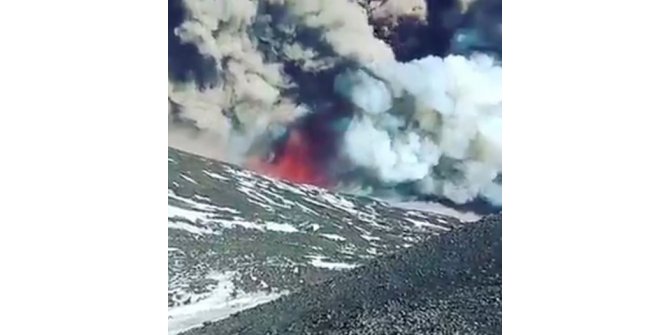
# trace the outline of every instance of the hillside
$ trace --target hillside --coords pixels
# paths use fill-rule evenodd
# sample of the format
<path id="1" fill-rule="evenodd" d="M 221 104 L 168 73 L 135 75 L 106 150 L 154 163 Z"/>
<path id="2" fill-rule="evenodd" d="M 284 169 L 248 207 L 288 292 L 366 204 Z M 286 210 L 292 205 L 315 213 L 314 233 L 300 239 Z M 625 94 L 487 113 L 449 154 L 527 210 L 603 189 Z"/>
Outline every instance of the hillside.
<path id="1" fill-rule="evenodd" d="M 189 335 L 222 334 L 379 334 L 501 334 L 501 215 L 487 217 L 481 221 L 431 239 L 416 246 L 375 260 L 366 265 L 262 306 L 243 312 L 228 319 L 188 332 Z"/>
<path id="2" fill-rule="evenodd" d="M 168 183 L 168 309 L 170 333 L 174 334 L 200 325 L 204 322 L 222 319 L 242 310 L 273 300 L 311 284 L 321 282 L 341 272 L 356 268 L 378 257 L 405 249 L 437 234 L 451 231 L 464 225 L 455 219 L 437 214 L 396 208 L 371 199 L 341 194 L 335 194 L 319 188 L 292 184 L 264 177 L 236 167 L 169 148 L 168 153 L 169 176 Z"/>

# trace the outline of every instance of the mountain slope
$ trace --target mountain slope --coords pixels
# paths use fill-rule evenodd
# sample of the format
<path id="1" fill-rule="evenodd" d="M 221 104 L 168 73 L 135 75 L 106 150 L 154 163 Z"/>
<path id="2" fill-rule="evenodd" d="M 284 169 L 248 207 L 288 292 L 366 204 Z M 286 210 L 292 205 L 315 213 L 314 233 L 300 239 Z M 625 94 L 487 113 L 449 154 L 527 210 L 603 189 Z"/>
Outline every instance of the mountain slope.
<path id="1" fill-rule="evenodd" d="M 206 334 L 380 334 L 501 334 L 501 215 L 488 217 L 481 221 L 431 239 L 407 250 L 375 260 L 366 265 L 262 306 L 244 312 L 206 327 L 188 331 L 187 335 Z"/>
<path id="2" fill-rule="evenodd" d="M 463 226 L 459 221 L 439 214 L 399 209 L 371 199 L 333 193 L 315 187 L 292 184 L 264 177 L 236 167 L 169 148 L 168 153 L 169 176 L 168 181 L 168 308 L 170 333 L 174 334 L 209 321 L 225 318 L 234 313 L 272 300 L 310 284 L 323 281 L 342 271 L 355 268 L 377 257 L 407 248 L 427 238 Z"/>

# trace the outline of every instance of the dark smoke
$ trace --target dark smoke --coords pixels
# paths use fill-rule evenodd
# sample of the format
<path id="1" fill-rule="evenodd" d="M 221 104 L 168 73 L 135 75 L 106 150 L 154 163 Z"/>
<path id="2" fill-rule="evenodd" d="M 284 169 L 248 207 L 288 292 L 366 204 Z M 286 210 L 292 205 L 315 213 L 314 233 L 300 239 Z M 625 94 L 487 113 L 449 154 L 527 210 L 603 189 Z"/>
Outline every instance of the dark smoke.
<path id="1" fill-rule="evenodd" d="M 470 55 L 475 52 L 488 53 L 500 58 L 502 54 L 502 0 L 478 0 L 470 5 L 465 13 L 459 0 L 426 0 L 427 16 L 425 24 L 414 19 L 406 20 L 401 20 L 391 36 L 386 39 L 393 48 L 398 60 L 404 62 L 425 57 L 430 55 L 441 56 L 451 54 Z M 382 27 L 378 26 L 375 32 L 380 36 Z"/>
<path id="2" fill-rule="evenodd" d="M 215 85 L 219 80 L 216 69 L 216 61 L 212 57 L 201 55 L 198 51 L 195 45 L 181 42 L 174 32 L 177 27 L 183 23 L 186 17 L 186 13 L 181 0 L 168 0 L 168 70 L 169 80 L 173 81 L 184 82 L 194 81 L 202 88 Z"/>

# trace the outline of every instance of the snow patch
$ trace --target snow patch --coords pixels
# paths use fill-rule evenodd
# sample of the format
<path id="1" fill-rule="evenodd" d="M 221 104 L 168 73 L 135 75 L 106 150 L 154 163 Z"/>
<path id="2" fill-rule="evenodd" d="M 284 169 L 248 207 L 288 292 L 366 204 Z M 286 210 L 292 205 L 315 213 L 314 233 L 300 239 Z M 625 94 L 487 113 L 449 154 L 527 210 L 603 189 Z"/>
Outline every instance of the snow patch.
<path id="1" fill-rule="evenodd" d="M 323 268 L 327 268 L 333 270 L 346 270 L 355 268 L 359 266 L 358 264 L 351 264 L 339 262 L 332 262 L 324 261 L 325 256 L 318 255 L 314 256 L 306 256 L 311 259 L 310 264 L 315 267 Z"/>
<path id="2" fill-rule="evenodd" d="M 198 227 L 188 223 L 181 221 L 168 221 L 168 228 L 177 229 L 183 230 L 193 234 L 202 235 L 208 234 L 213 235 L 217 233 L 208 228 L 202 227 Z"/>
<path id="3" fill-rule="evenodd" d="M 322 233 L 320 235 L 328 239 L 330 239 L 336 241 L 346 241 L 346 238 L 345 238 L 341 236 L 336 234 L 332 234 Z"/>
<path id="4" fill-rule="evenodd" d="M 198 211 L 185 209 L 168 204 L 168 218 L 172 218 L 175 219 L 179 218 L 187 220 L 191 222 L 195 223 L 199 221 L 205 222 L 205 221 L 209 220 L 208 216 L 204 213 Z"/>
<path id="5" fill-rule="evenodd" d="M 205 170 L 203 170 L 203 173 L 208 176 L 214 179 L 216 179 L 222 181 L 229 181 L 230 179 L 219 174 Z"/>
<path id="6" fill-rule="evenodd" d="M 263 226 L 256 223 L 247 221 L 241 218 L 235 218 L 231 220 L 217 220 L 216 222 L 221 224 L 223 227 L 228 228 L 233 228 L 234 226 L 238 226 L 249 229 L 254 229 L 264 231 L 265 229 Z"/>
<path id="7" fill-rule="evenodd" d="M 245 199 L 250 203 L 257 205 L 260 207 L 261 207 L 269 212 L 273 212 L 275 211 L 274 207 L 271 206 L 258 201 L 259 200 L 255 200 L 249 197 Z"/>
<path id="8" fill-rule="evenodd" d="M 207 197 L 196 194 L 194 194 L 193 197 L 194 198 L 198 200 L 203 201 L 209 203 L 211 203 L 211 199 L 210 199 Z"/>
<path id="9" fill-rule="evenodd" d="M 275 186 L 281 190 L 282 190 L 294 193 L 299 195 L 306 196 L 307 194 L 299 188 L 278 180 L 273 180 Z"/>
<path id="10" fill-rule="evenodd" d="M 380 238 L 375 236 L 364 234 L 360 237 L 369 242 L 372 241 L 378 241 L 382 239 Z"/>
<path id="11" fill-rule="evenodd" d="M 403 219 L 413 224 L 417 227 L 422 228 L 429 228 L 442 230 L 447 231 L 451 230 L 449 228 L 430 223 L 431 222 L 416 220 L 406 217 Z"/>
<path id="12" fill-rule="evenodd" d="M 180 177 L 192 183 L 197 185 L 198 184 L 195 180 L 184 174 L 180 174 Z"/>
<path id="13" fill-rule="evenodd" d="M 302 209 L 304 213 L 311 213 L 315 215 L 320 215 L 317 212 L 302 204 L 298 202 L 295 204 Z"/>
<path id="14" fill-rule="evenodd" d="M 282 203 L 277 202 L 262 194 L 255 189 L 253 184 L 249 185 L 248 184 L 243 186 L 238 187 L 237 189 L 248 196 L 248 198 L 254 199 L 260 202 L 266 203 L 274 206 L 289 209 L 290 205 L 284 203 L 283 198 L 282 198 L 275 194 L 271 194 L 282 201 Z M 265 193 L 270 193 L 269 191 Z"/>
<path id="15" fill-rule="evenodd" d="M 198 202 L 188 198 L 177 195 L 172 189 L 168 189 L 168 199 L 173 198 L 171 199 L 177 200 L 186 204 L 193 208 L 194 210 L 206 212 L 214 214 L 216 212 L 227 212 L 235 214 L 239 214 L 239 211 L 235 209 L 219 206 L 212 205 L 207 203 Z M 209 200 L 209 199 L 196 195 L 194 195 L 194 198 L 197 198 Z"/>
<path id="16" fill-rule="evenodd" d="M 191 304 L 178 306 L 168 309 L 168 335 L 174 335 L 199 326 L 206 321 L 215 321 L 224 319 L 235 313 L 239 312 L 276 299 L 283 295 L 288 293 L 287 291 L 277 292 L 244 292 L 239 290 L 234 296 L 235 288 L 233 281 L 232 281 L 236 274 L 233 270 L 228 272 L 211 274 L 209 278 L 219 281 L 217 287 L 205 298 Z"/>
<path id="17" fill-rule="evenodd" d="M 299 232 L 299 230 L 292 225 L 288 224 L 284 224 L 272 222 L 266 222 L 265 227 L 267 230 L 274 231 L 290 233 Z"/>
<path id="18" fill-rule="evenodd" d="M 226 228 L 232 228 L 235 226 L 240 226 L 244 228 L 251 229 L 264 230 L 263 226 L 250 222 L 246 221 L 241 218 L 234 218 L 231 220 L 218 219 L 212 217 L 213 212 L 205 211 L 198 209 L 186 209 L 168 204 L 168 218 L 186 220 L 192 223 L 198 223 L 206 227 L 200 227 L 181 221 L 172 221 L 168 220 L 168 227 L 171 228 L 185 230 L 195 234 L 215 234 L 217 233 L 207 226 L 220 226 Z"/>
<path id="19" fill-rule="evenodd" d="M 354 208 L 356 208 L 354 203 L 342 197 L 336 196 L 333 194 L 324 192 L 320 194 L 319 198 L 324 201 L 331 206 L 339 209 L 349 213 L 355 216 L 362 213 Z"/>

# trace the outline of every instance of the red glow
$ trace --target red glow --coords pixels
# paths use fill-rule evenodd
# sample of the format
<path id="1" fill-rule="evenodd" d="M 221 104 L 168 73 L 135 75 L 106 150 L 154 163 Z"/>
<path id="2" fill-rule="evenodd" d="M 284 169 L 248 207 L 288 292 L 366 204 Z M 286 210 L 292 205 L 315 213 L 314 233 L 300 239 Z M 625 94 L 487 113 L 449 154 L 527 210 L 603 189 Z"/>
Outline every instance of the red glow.
<path id="1" fill-rule="evenodd" d="M 250 166 L 261 173 L 277 178 L 297 183 L 327 187 L 327 178 L 321 174 L 317 166 L 313 161 L 313 149 L 310 145 L 298 131 L 293 130 L 284 146 L 283 151 L 273 162 L 249 162 Z"/>

